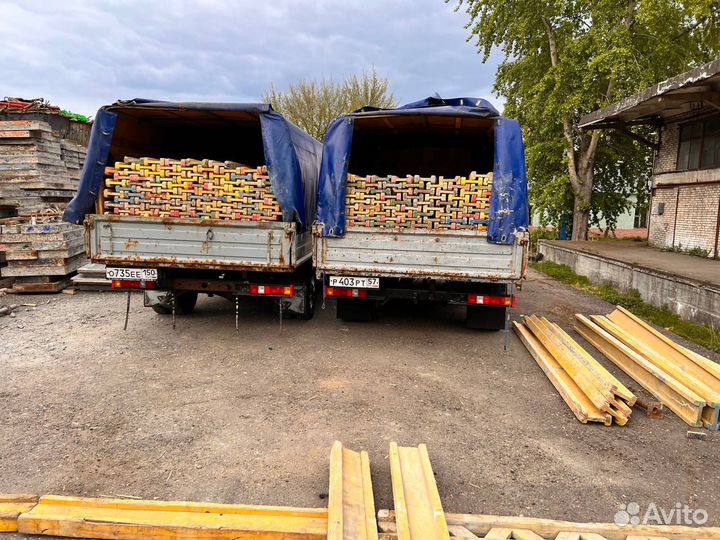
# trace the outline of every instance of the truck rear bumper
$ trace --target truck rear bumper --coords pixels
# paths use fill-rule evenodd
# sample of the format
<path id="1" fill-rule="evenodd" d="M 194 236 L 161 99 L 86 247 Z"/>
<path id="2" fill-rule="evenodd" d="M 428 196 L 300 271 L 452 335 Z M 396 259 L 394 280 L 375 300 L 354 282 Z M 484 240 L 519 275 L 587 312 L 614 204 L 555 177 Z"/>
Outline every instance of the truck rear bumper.
<path id="1" fill-rule="evenodd" d="M 346 297 L 352 299 L 373 301 L 379 303 L 383 303 L 388 300 L 407 300 L 415 303 L 426 302 L 435 302 L 453 305 L 465 305 L 469 303 L 468 299 L 470 295 L 493 295 L 504 296 L 508 294 L 509 286 L 504 283 L 437 283 L 432 280 L 426 280 L 420 283 L 413 283 L 409 280 L 385 278 L 381 280 L 381 287 L 377 289 L 361 289 L 325 287 L 326 297 L 329 289 L 333 289 L 344 292 L 353 291 L 354 295 Z"/>

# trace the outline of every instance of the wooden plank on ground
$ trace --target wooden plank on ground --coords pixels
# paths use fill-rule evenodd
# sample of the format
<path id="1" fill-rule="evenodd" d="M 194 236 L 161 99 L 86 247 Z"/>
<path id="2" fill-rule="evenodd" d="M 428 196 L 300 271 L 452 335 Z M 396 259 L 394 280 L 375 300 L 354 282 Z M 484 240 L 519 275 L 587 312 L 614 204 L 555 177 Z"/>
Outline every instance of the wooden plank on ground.
<path id="1" fill-rule="evenodd" d="M 612 420 L 610 415 L 597 408 L 569 375 L 525 325 L 513 322 L 517 334 L 535 360 L 576 417 L 581 423 L 594 422 L 600 422 L 609 426 Z"/>
<path id="2" fill-rule="evenodd" d="M 328 501 L 328 527 L 327 536 L 328 540 L 347 540 L 351 539 L 364 540 L 376 540 L 378 537 L 368 455 L 366 451 L 357 452 L 344 448 L 340 442 L 336 441 L 333 445 L 331 452 L 330 467 L 330 479 Z"/>
<path id="3" fill-rule="evenodd" d="M 423 540 L 431 538 L 441 540 L 450 538 L 445 516 L 425 444 L 416 447 L 400 447 L 394 442 L 390 442 L 390 460 L 394 505 L 397 513 L 397 530 L 398 540 Z"/>
<path id="4" fill-rule="evenodd" d="M 636 351 L 700 395 L 707 403 L 702 417 L 706 428 L 717 431 L 720 426 L 720 365 L 679 345 L 624 308 L 619 307 L 604 318 L 612 327 L 606 329 Z"/>
<path id="5" fill-rule="evenodd" d="M 327 510 L 244 505 L 105 499 L 78 498 L 55 496 L 43 496 L 35 507 L 18 517 L 18 531 L 27 534 L 85 538 L 137 540 L 160 540 L 181 538 L 189 540 L 288 539 L 325 539 L 327 534 Z"/>
<path id="6" fill-rule="evenodd" d="M 45 282 L 45 281 L 34 283 L 29 282 L 23 283 L 15 282 L 11 291 L 12 292 L 18 294 L 38 294 L 57 293 L 69 286 L 71 282 L 70 278 L 51 281 Z"/>
<path id="7" fill-rule="evenodd" d="M 593 321 L 580 314 L 576 314 L 576 320 L 575 329 L 590 343 L 649 392 L 656 397 L 688 424 L 694 427 L 702 426 L 702 411 L 706 403 L 700 396 L 677 381 L 609 333 Z"/>
<path id="8" fill-rule="evenodd" d="M 605 538 L 609 540 L 625 540 L 629 538 L 684 540 L 720 540 L 720 527 L 696 527 L 673 525 L 618 525 L 610 523 L 582 523 L 530 517 L 446 513 L 445 517 L 449 527 L 463 527 L 481 538 L 497 538 L 493 536 L 487 536 L 492 530 L 502 534 L 509 530 L 514 534 L 508 538 L 517 538 L 518 531 L 531 531 L 538 537 L 545 539 L 570 538 L 591 539 Z M 395 520 L 398 514 L 394 511 L 380 510 L 378 514 L 378 524 L 381 531 L 394 534 L 396 529 Z M 498 538 L 507 538 L 507 536 L 498 536 Z"/>
<path id="9" fill-rule="evenodd" d="M 34 495 L 16 494 L 0 494 L 0 532 L 16 532 L 18 516 L 23 513 L 28 511 L 36 505 L 38 501 L 38 496 Z"/>

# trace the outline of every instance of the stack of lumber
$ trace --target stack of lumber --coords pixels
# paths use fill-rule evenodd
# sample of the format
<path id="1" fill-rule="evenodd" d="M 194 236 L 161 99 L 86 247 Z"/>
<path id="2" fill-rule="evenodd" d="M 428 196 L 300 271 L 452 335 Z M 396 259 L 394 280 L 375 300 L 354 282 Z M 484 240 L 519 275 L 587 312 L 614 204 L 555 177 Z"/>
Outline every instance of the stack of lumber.
<path id="1" fill-rule="evenodd" d="M 409 176 L 404 177 L 392 176 L 381 177 L 370 175 L 364 177 L 348 174 L 346 196 L 346 214 L 347 224 L 353 226 L 429 229 L 437 230 L 458 229 L 487 230 L 493 174 L 479 175 L 474 172 L 467 177 L 459 176 L 453 178 Z"/>
<path id="2" fill-rule="evenodd" d="M 720 540 L 720 528 L 665 525 L 620 525 L 604 523 L 578 523 L 526 517 L 445 513 L 426 446 L 400 447 L 394 442 L 390 444 L 390 461 L 394 510 L 379 510 L 376 518 L 368 453 L 348 450 L 336 441 L 331 451 L 328 498 L 328 508 L 298 508 L 249 505 L 68 497 L 64 496 L 0 495 L 0 532 L 16 532 L 33 535 L 129 540 L 176 538 L 203 540 L 235 540 L 241 538 L 286 539 L 372 540 L 380 538 L 389 540 L 468 539 L 533 539 L 618 540 L 648 538 L 683 540 L 700 539 Z"/>
<path id="3" fill-rule="evenodd" d="M 631 408 L 636 402 L 636 396 L 611 374 L 583 348 L 557 325 L 544 318 L 531 315 L 524 318 L 522 323 L 514 322 L 515 331 L 533 357 L 560 394 L 580 422 L 600 422 L 607 426 L 611 425 L 613 420 L 620 426 L 627 424 L 632 412 Z"/>
<path id="4" fill-rule="evenodd" d="M 0 221 L 0 249 L 4 254 L 8 264 L 0 270 L 0 276 L 15 278 L 12 291 L 17 293 L 44 292 L 57 292 L 69 285 L 69 278 L 86 260 L 85 255 L 82 226 L 59 222 L 37 223 L 32 220 L 12 218 Z"/>
<path id="5" fill-rule="evenodd" d="M 720 365 L 680 345 L 619 305 L 613 312 L 606 316 L 590 316 L 576 315 L 576 330 L 608 358 L 688 424 L 694 427 L 704 427 L 714 431 L 718 430 L 720 407 Z"/>
<path id="6" fill-rule="evenodd" d="M 220 162 L 211 160 L 138 158 L 125 157 L 124 161 L 107 168 L 104 193 L 104 213 L 149 217 L 182 218 L 252 221 L 281 221 L 282 211 L 271 187 L 267 167 L 250 168 L 233 162 Z"/>
<path id="7" fill-rule="evenodd" d="M 1 120 L 0 125 L 0 217 L 21 216 L 28 216 L 44 212 L 48 209 L 62 210 L 76 192 L 86 151 L 84 147 L 62 138 L 58 133 L 54 133 L 49 123 L 39 120 Z"/>
<path id="8" fill-rule="evenodd" d="M 106 265 L 98 263 L 88 263 L 78 269 L 77 274 L 70 279 L 74 289 L 84 291 L 117 291 L 120 289 L 112 289 L 112 280 L 106 279 Z"/>

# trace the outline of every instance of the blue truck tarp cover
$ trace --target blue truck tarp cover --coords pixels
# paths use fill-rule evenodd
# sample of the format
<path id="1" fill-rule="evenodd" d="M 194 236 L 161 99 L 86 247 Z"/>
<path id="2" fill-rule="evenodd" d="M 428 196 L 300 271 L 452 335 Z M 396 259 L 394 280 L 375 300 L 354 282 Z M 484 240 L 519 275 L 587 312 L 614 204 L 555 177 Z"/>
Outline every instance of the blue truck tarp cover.
<path id="1" fill-rule="evenodd" d="M 309 228 L 315 219 L 318 171 L 322 152 L 322 144 L 284 118 L 268 104 L 258 103 L 214 103 L 168 102 L 140 99 L 134 99 L 102 107 L 95 117 L 78 191 L 64 212 L 63 220 L 72 223 L 82 223 L 86 215 L 93 212 L 97 195 L 101 187 L 118 117 L 122 110 L 133 106 L 139 109 L 158 109 L 172 111 L 242 112 L 256 114 L 260 121 L 265 163 L 268 167 L 271 185 L 283 211 L 283 220 L 288 221 L 298 220 L 304 230 Z M 160 156 L 133 156 L 138 157 L 164 157 Z M 203 156 L 186 156 L 201 159 Z"/>
<path id="2" fill-rule="evenodd" d="M 436 96 L 393 109 L 381 109 L 366 107 L 335 120 L 329 127 L 324 145 L 318 190 L 318 221 L 323 224 L 323 236 L 339 237 L 345 234 L 345 204 L 346 186 L 355 119 L 365 116 L 431 115 L 490 118 L 495 119 L 495 136 L 494 174 L 488 230 L 488 242 L 500 244 L 513 244 L 519 231 L 528 230 L 529 214 L 525 153 L 520 126 L 517 121 L 500 116 L 497 110 L 487 100 L 476 98 L 463 98 L 443 99 Z"/>

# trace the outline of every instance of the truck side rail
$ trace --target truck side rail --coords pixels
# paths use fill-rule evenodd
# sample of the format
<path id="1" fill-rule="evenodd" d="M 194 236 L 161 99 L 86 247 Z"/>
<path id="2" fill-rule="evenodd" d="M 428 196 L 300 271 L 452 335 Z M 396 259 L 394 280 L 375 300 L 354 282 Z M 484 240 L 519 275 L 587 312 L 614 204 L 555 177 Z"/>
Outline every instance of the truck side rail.
<path id="1" fill-rule="evenodd" d="M 348 227 L 343 237 L 323 237 L 321 224 L 314 227 L 315 240 L 314 259 L 318 274 L 329 273 L 352 275 L 418 278 L 423 277 L 462 281 L 487 281 L 508 282 L 517 281 L 524 276 L 527 245 L 524 235 L 520 235 L 517 242 L 512 245 L 493 244 L 488 242 L 485 231 L 451 230 L 417 230 L 371 227 Z"/>
<path id="2" fill-rule="evenodd" d="M 91 215 L 86 218 L 86 246 L 92 261 L 110 265 L 129 266 L 147 265 L 153 267 L 207 269 L 218 270 L 293 271 L 312 256 L 312 238 L 310 232 L 298 233 L 296 224 L 291 222 L 257 222 L 193 219 L 181 219 L 103 215 Z"/>

